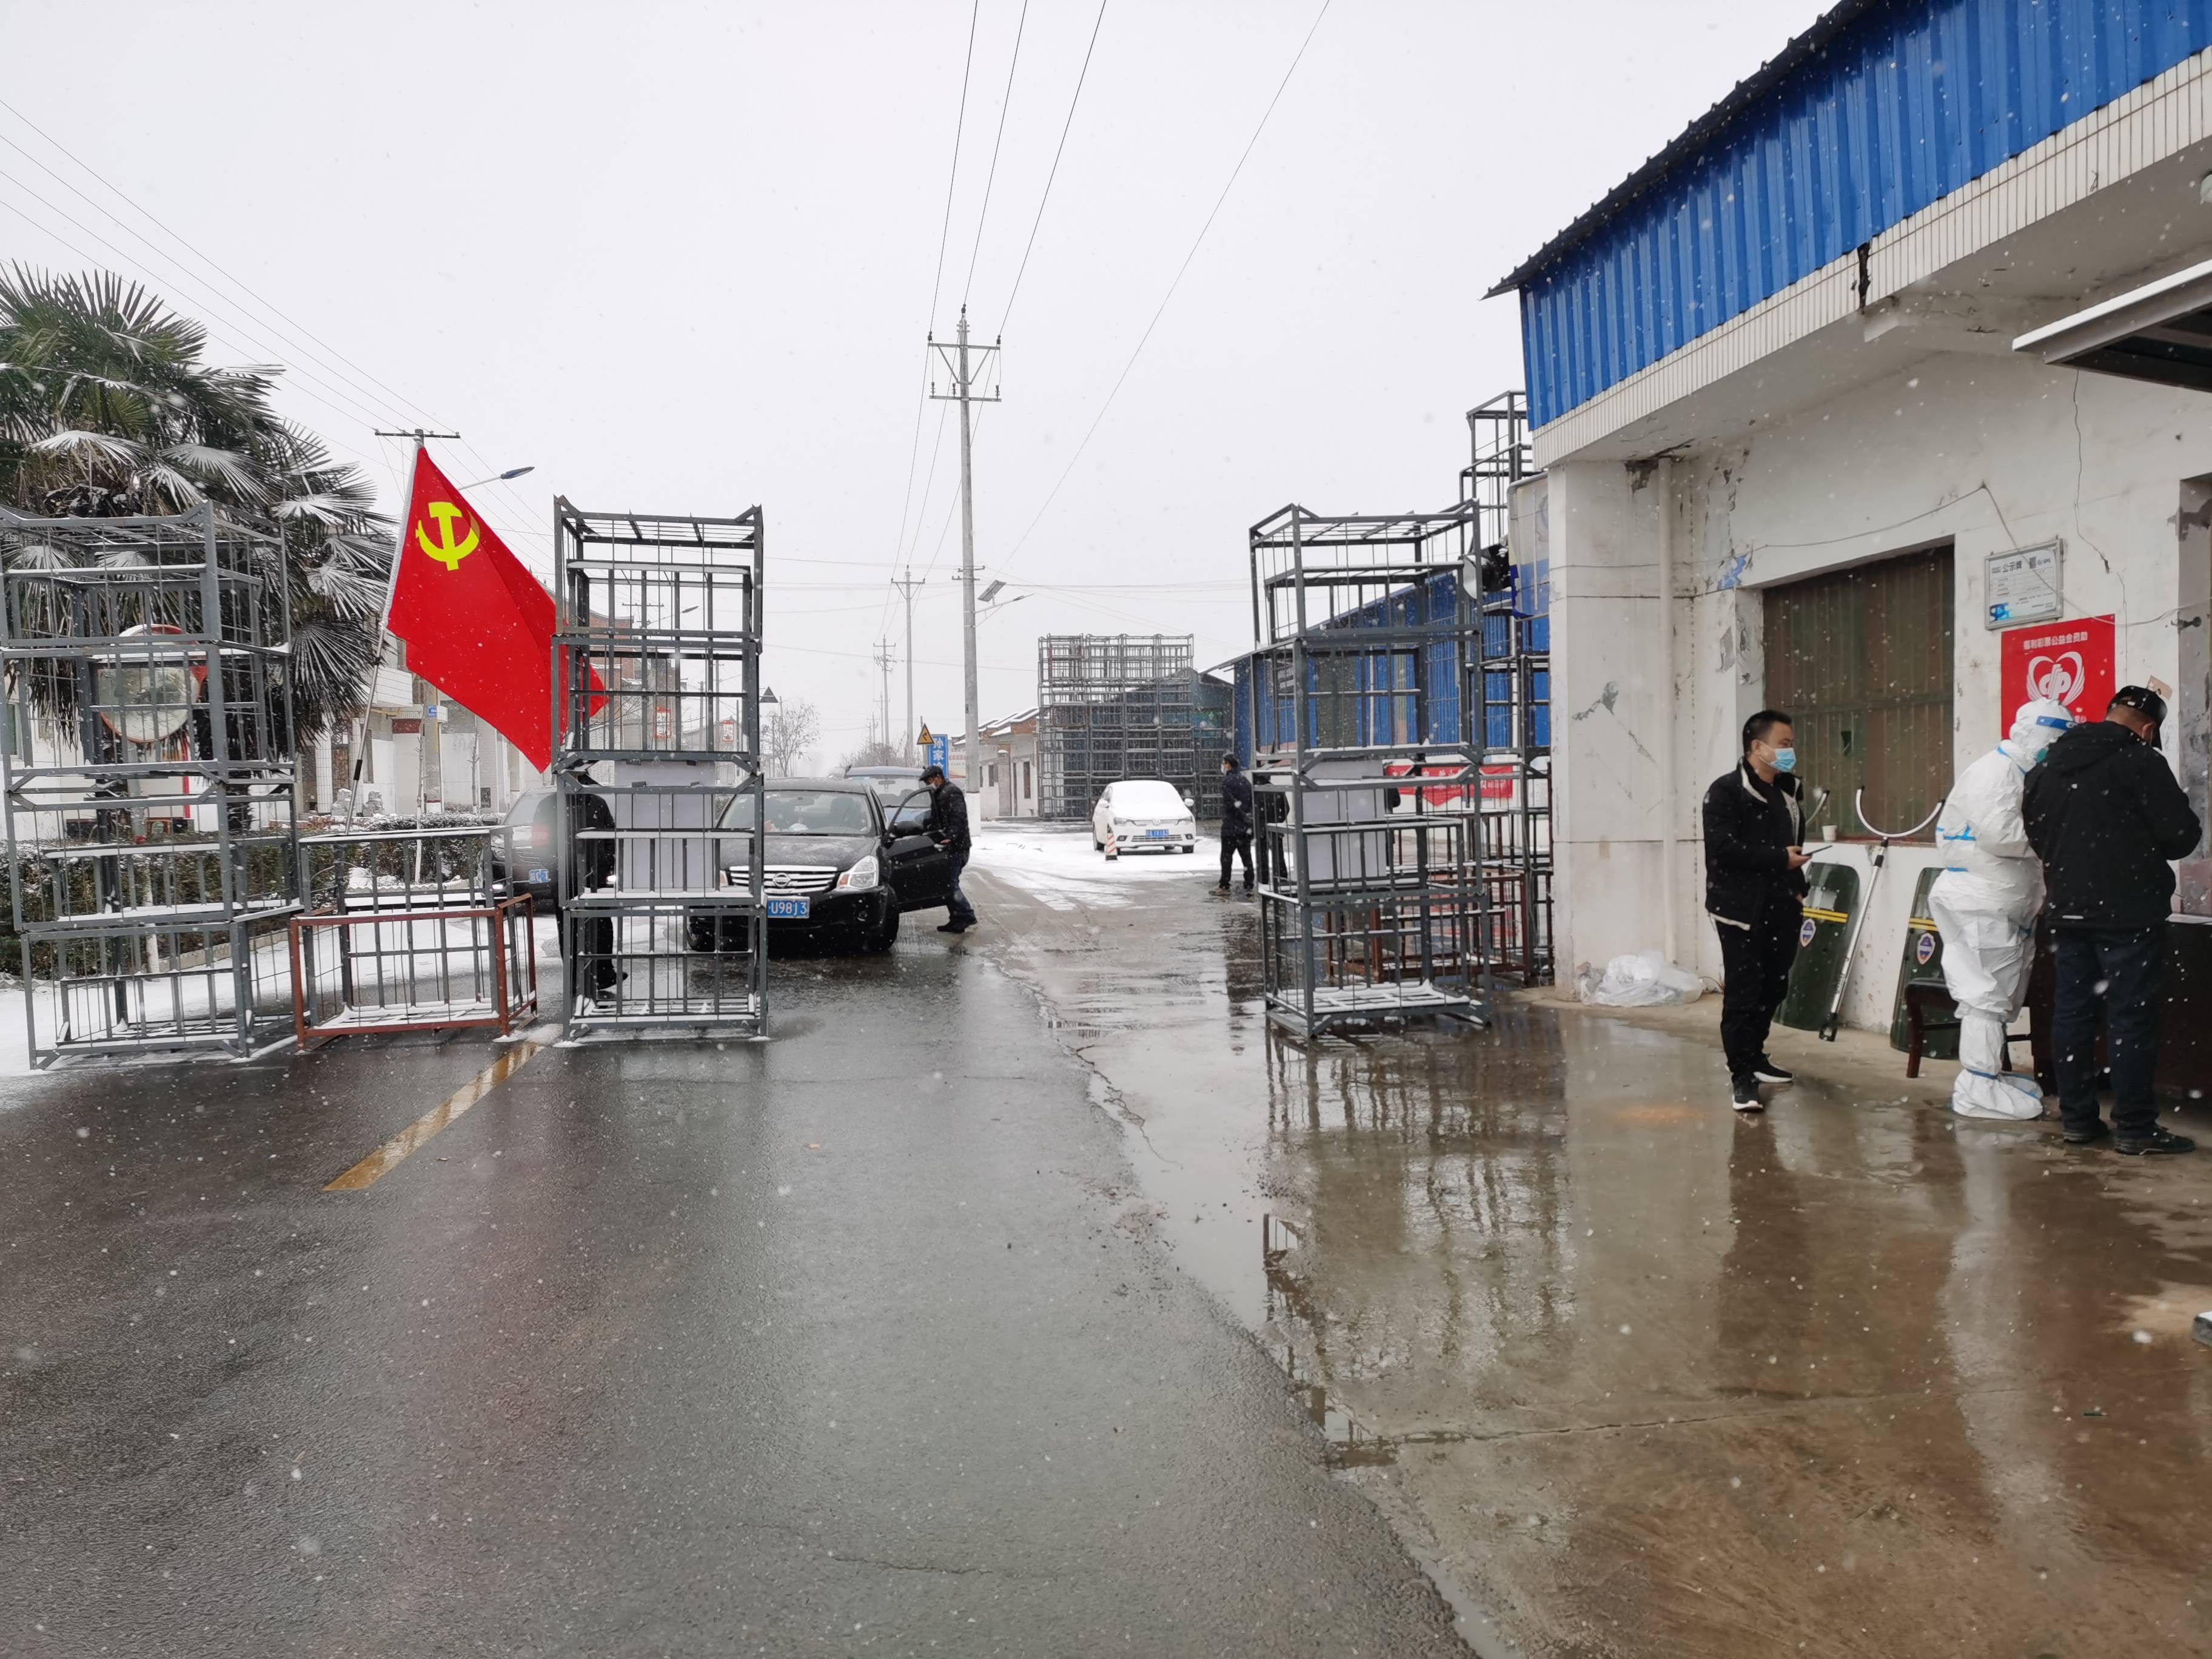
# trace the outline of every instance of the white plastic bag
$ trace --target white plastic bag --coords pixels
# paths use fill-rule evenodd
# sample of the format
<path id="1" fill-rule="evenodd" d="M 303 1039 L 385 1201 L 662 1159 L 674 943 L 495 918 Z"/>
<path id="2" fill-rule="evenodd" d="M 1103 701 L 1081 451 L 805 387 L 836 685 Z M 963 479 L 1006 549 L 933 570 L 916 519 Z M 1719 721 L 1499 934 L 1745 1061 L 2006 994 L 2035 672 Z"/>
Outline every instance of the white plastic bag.
<path id="1" fill-rule="evenodd" d="M 1705 988 L 1699 976 L 1667 960 L 1660 950 L 1654 948 L 1611 959 L 1601 975 L 1592 975 L 1585 967 L 1577 984 L 1581 1000 L 1605 1006 L 1628 1007 L 1682 1005 L 1697 1000 Z"/>

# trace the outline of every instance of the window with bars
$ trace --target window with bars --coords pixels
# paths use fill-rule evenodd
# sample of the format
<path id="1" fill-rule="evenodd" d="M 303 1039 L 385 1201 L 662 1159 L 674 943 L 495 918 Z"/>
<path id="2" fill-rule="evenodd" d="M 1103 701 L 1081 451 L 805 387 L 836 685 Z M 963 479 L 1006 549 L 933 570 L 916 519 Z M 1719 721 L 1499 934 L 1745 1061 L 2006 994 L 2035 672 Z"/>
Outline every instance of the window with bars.
<path id="1" fill-rule="evenodd" d="M 1853 810 L 1854 795 L 1863 788 L 1865 820 L 1892 830 L 1917 823 L 1948 791 L 1952 776 L 1954 711 L 1954 558 L 1949 544 L 1765 590 L 1765 701 L 1794 715 L 1799 774 L 1808 790 L 1831 791 L 1826 819 L 1845 838 L 1870 833 Z"/>

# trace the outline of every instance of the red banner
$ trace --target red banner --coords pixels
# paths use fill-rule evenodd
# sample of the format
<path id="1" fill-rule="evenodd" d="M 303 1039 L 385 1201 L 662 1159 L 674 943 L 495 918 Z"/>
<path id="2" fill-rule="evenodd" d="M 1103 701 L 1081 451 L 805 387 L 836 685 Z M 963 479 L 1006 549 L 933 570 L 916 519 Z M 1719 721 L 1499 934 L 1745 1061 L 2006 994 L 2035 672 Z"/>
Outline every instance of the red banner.
<path id="1" fill-rule="evenodd" d="M 551 597 L 422 450 L 418 450 L 410 507 L 403 526 L 387 629 L 408 644 L 408 668 L 507 738 L 542 771 L 552 758 L 550 660 L 556 610 Z"/>

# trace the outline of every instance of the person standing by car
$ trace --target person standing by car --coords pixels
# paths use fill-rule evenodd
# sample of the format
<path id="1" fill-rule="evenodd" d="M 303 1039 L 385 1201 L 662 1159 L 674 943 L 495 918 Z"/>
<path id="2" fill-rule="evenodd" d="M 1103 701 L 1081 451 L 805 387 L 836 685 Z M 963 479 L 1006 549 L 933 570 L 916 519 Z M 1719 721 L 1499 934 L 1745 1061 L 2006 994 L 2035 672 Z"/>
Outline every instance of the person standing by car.
<path id="1" fill-rule="evenodd" d="M 947 853 L 948 921 L 936 931 L 957 934 L 973 927 L 979 919 L 961 887 L 961 876 L 970 855 L 971 842 L 964 795 L 960 787 L 951 784 L 941 768 L 933 764 L 925 769 L 921 781 L 933 792 L 928 834 Z"/>
<path id="2" fill-rule="evenodd" d="M 1724 976 L 1721 1035 L 1731 1083 L 1731 1103 L 1738 1113 L 1762 1110 L 1758 1085 L 1795 1080 L 1765 1053 L 1772 1018 L 1784 999 L 1797 949 L 1808 857 L 1802 849 L 1802 822 L 1791 716 L 1782 711 L 1765 708 L 1749 718 L 1742 730 L 1742 760 L 1709 787 L 1703 802 L 1707 909 L 1720 935 Z"/>
<path id="3" fill-rule="evenodd" d="M 1220 843 L 1220 872 L 1216 891 L 1225 895 L 1231 891 L 1232 854 L 1242 854 L 1244 892 L 1249 894 L 1255 886 L 1252 848 L 1255 798 L 1251 781 L 1240 769 L 1235 753 L 1227 751 L 1222 757 Z"/>
<path id="4" fill-rule="evenodd" d="M 2203 827 L 2158 750 L 2166 702 L 2154 690 L 2132 684 L 2114 694 L 2103 721 L 2080 725 L 2059 736 L 2023 786 L 2023 817 L 2028 841 L 2044 864 L 2056 968 L 2051 1046 L 2064 1140 L 2081 1146 L 2111 1136 L 2115 1152 L 2130 1155 L 2183 1153 L 2194 1150 L 2194 1140 L 2159 1127 L 2154 1094 L 2166 926 L 2176 882 L 2170 864 L 2197 848 Z M 2101 1016 L 2106 1026 L 2114 1105 L 2109 1130 L 2100 1114 L 2094 1054 Z"/>
<path id="5" fill-rule="evenodd" d="M 615 817 L 588 768 L 578 774 L 582 788 L 564 793 L 569 805 L 569 830 L 572 845 L 574 890 L 578 893 L 607 887 L 614 880 L 617 867 L 617 844 L 611 834 L 617 828 Z M 617 964 L 614 921 L 610 916 L 576 913 L 572 906 L 562 906 L 561 921 L 574 933 L 573 953 L 584 983 L 570 989 L 594 1000 L 605 998 L 627 975 Z M 586 837 L 580 831 L 599 832 Z"/>

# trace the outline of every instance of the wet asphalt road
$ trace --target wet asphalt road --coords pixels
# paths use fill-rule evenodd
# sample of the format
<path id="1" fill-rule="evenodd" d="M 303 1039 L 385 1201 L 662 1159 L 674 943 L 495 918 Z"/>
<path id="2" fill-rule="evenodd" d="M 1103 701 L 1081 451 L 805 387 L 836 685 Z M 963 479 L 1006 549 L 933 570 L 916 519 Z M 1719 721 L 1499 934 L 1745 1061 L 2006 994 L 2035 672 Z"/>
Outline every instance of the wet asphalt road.
<path id="1" fill-rule="evenodd" d="M 73 1075 L 0 1084 L 0 1651 L 15 1654 L 1416 1654 L 1459 1651 L 1448 1611 L 1364 1498 L 1324 1468 L 1322 1441 L 1279 1372 L 1179 1267 L 1130 1180 L 1121 1128 L 1093 1103 L 1091 1076 L 1048 1037 L 1036 1003 L 974 949 L 923 931 L 887 958 L 780 964 L 772 1043 L 546 1049 L 367 1191 L 325 1194 L 320 1187 L 491 1062 L 488 1042 L 351 1044 L 246 1065 Z"/>

